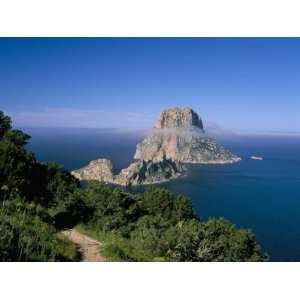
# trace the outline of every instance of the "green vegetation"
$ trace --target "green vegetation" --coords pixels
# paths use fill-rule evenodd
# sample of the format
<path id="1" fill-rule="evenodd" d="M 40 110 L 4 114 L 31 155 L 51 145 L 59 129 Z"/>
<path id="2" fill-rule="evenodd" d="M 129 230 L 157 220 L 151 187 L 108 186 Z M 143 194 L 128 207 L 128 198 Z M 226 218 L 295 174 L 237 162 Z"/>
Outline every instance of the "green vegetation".
<path id="1" fill-rule="evenodd" d="M 27 151 L 24 147 L 30 137 L 22 132 L 11 128 L 11 119 L 0 112 L 0 199 L 1 203 L 0 216 L 0 261 L 75 261 L 80 259 L 76 246 L 59 234 L 60 230 L 77 225 L 77 229 L 104 243 L 103 255 L 114 261 L 263 261 L 267 259 L 250 231 L 236 228 L 230 223 L 222 219 L 212 219 L 206 222 L 201 222 L 194 212 L 189 202 L 182 196 L 176 196 L 169 191 L 151 187 L 142 194 L 130 194 L 120 189 L 92 181 L 85 189 L 80 188 L 80 183 L 68 172 L 58 165 L 37 162 L 33 154 Z"/>
<path id="2" fill-rule="evenodd" d="M 150 188 L 142 194 L 133 195 L 112 187 L 95 182 L 90 184 L 83 193 L 86 200 L 90 207 L 88 221 L 77 227 L 80 231 L 104 242 L 104 254 L 109 260 L 124 261 L 203 261 L 207 262 L 214 261 L 263 261 L 268 258 L 263 254 L 260 247 L 255 240 L 255 235 L 248 230 L 236 229 L 234 225 L 223 219 L 212 219 L 206 222 L 201 222 L 193 211 L 189 203 L 184 197 L 175 195 L 164 189 Z"/>
<path id="3" fill-rule="evenodd" d="M 11 204 L 4 203 L 0 211 L 0 261 L 77 261 L 80 256 L 74 244 L 69 241 L 57 233 L 54 227 L 42 221 L 42 220 L 38 215 L 31 212 L 33 205 L 25 206 L 16 197 L 15 201 L 11 201 Z"/>
<path id="4" fill-rule="evenodd" d="M 12 129 L 10 118 L 0 112 L 0 199 L 1 203 L 0 214 L 0 261 L 69 261 L 78 260 L 78 253 L 74 244 L 59 236 L 57 232 L 60 227 L 69 226 L 74 222 L 80 219 L 79 215 L 81 202 L 77 198 L 80 186 L 78 181 L 60 166 L 52 164 L 43 164 L 36 161 L 34 155 L 25 149 L 25 145 L 30 137 L 21 131 Z"/>

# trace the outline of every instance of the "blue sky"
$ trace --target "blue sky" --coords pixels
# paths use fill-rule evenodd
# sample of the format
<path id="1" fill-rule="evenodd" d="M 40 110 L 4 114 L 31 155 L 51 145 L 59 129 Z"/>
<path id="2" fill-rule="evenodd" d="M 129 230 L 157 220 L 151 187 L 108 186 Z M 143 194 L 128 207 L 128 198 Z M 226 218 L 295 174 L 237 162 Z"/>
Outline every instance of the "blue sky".
<path id="1" fill-rule="evenodd" d="M 175 106 L 189 106 L 199 113 L 206 123 L 214 123 L 224 128 L 237 132 L 263 133 L 268 132 L 280 132 L 285 133 L 300 132 L 300 39 L 277 38 L 273 39 L 203 38 L 160 38 L 154 39 L 144 38 L 53 39 L 10 39 L 0 38 L 0 109 L 12 116 L 16 126 L 23 127 L 90 127 L 147 128 L 152 126 L 156 117 L 162 109 Z"/>

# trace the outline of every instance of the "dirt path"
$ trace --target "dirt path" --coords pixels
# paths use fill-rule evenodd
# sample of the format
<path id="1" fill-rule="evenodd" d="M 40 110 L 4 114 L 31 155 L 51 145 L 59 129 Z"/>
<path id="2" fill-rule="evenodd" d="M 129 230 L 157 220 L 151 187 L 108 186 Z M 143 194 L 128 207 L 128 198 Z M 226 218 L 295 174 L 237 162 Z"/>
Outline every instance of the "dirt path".
<path id="1" fill-rule="evenodd" d="M 77 245 L 79 249 L 82 254 L 82 261 L 85 262 L 98 262 L 105 261 L 104 257 L 101 256 L 100 252 L 101 244 L 100 242 L 89 237 L 88 236 L 81 233 L 75 229 L 72 229 L 68 230 L 62 231 L 62 234 L 69 238 L 72 241 Z"/>

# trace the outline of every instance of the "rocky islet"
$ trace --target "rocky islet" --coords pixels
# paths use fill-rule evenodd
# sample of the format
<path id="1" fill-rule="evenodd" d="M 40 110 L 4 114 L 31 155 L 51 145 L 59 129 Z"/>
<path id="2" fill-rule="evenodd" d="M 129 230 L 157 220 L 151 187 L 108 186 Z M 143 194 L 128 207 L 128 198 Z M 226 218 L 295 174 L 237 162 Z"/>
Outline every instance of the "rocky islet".
<path id="1" fill-rule="evenodd" d="M 201 118 L 190 108 L 172 108 L 163 110 L 149 135 L 140 143 L 137 146 L 134 158 L 135 161 L 126 168 L 121 170 L 120 174 L 114 174 L 112 162 L 107 159 L 99 159 L 91 161 L 88 165 L 78 170 L 73 171 L 72 174 L 80 180 L 95 180 L 124 186 L 133 185 L 150 184 L 162 182 L 179 177 L 184 174 L 186 169 L 183 164 L 189 163 L 210 164 L 222 164 L 238 162 L 241 159 L 227 150 L 210 137 L 206 136 Z"/>

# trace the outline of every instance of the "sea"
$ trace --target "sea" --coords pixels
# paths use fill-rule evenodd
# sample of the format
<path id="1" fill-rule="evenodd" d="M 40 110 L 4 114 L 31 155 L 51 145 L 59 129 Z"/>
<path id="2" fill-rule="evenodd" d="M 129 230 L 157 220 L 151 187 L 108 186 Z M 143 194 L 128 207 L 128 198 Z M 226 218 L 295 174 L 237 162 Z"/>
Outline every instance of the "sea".
<path id="1" fill-rule="evenodd" d="M 228 149 L 243 158 L 240 162 L 234 164 L 218 165 L 189 165 L 187 175 L 179 179 L 157 185 L 187 197 L 202 220 L 221 217 L 230 221 L 240 228 L 247 228 L 252 230 L 264 251 L 270 255 L 271 261 L 300 261 L 300 197 L 300 137 L 264 136 L 231 136 L 231 137 L 216 139 Z M 105 129 L 51 128 L 26 128 L 25 131 L 32 136 L 27 148 L 33 152 L 39 161 L 53 161 L 63 165 L 66 169 L 71 170 L 84 166 L 91 160 L 99 158 L 105 158 L 112 159 L 116 172 L 130 163 L 135 151 L 136 144 L 143 139 L 145 132 L 133 132 L 110 128 Z M 262 161 L 249 159 L 252 155 L 264 157 Z M 141 191 L 145 188 L 137 188 L 132 191 Z"/>

